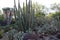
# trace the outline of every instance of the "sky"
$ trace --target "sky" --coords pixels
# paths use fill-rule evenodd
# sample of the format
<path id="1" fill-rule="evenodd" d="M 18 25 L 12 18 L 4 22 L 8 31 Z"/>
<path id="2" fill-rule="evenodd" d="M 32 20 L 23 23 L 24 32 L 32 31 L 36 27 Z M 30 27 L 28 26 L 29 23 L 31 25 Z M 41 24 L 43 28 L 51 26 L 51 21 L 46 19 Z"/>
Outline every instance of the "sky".
<path id="1" fill-rule="evenodd" d="M 39 4 L 41 4 L 47 7 L 48 8 L 49 8 L 51 4 L 58 3 L 60 3 L 60 0 L 31 0 L 35 3 L 36 2 Z M 13 7 L 14 5 L 14 0 L 0 0 L 0 9 L 4 8 L 5 7 Z M 25 0 L 20 0 L 21 7 L 23 4 L 24 1 L 25 3 Z M 16 3 L 18 3 L 18 0 L 16 0 Z"/>

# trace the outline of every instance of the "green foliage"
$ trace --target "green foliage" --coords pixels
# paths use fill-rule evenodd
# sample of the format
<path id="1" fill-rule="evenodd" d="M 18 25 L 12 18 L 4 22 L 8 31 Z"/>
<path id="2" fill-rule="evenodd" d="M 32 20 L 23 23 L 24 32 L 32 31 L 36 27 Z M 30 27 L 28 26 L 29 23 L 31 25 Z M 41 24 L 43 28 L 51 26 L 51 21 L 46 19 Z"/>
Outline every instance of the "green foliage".
<path id="1" fill-rule="evenodd" d="M 57 4 L 55 3 L 50 6 L 52 6 L 51 9 L 57 11 L 55 12 L 59 12 L 60 10 L 60 4 Z"/>
<path id="2" fill-rule="evenodd" d="M 15 23 L 14 24 L 10 24 L 9 26 L 17 29 L 17 30 L 26 32 L 27 30 L 29 30 L 30 27 L 32 29 L 36 27 L 36 28 L 40 28 L 38 30 L 40 30 L 41 32 L 47 32 L 48 31 L 48 32 L 55 31 L 57 29 L 57 26 L 60 26 L 59 24 L 60 24 L 59 22 L 60 22 L 60 12 L 51 13 L 48 15 L 47 16 L 45 15 L 44 11 L 43 11 L 45 7 L 43 5 L 40 5 L 37 3 L 37 4 L 32 4 L 31 0 L 29 0 L 29 2 L 27 3 L 27 0 L 26 0 L 26 4 L 23 3 L 23 8 L 20 7 L 20 2 L 18 3 L 18 10 L 15 3 L 14 3 L 15 4 L 15 7 L 14 7 L 14 12 L 15 13 L 14 16 L 15 16 L 15 19 L 12 19 L 12 21 L 15 21 Z M 2 15 L 0 16 L 0 20 L 3 20 L 3 16 Z M 4 27 L 4 28 L 8 28 L 8 27 Z M 14 1 L 15 1 L 15 0 Z M 59 27 L 58 28 L 59 28 Z"/>
<path id="3" fill-rule="evenodd" d="M 0 20 L 3 21 L 4 19 L 3 15 L 4 14 L 0 15 Z"/>
<path id="4" fill-rule="evenodd" d="M 4 37 L 3 36 L 3 31 L 0 27 L 0 38 Z"/>
<path id="5" fill-rule="evenodd" d="M 38 13 L 37 14 L 36 12 L 35 17 L 37 17 L 45 16 L 45 14 L 40 12 Z"/>

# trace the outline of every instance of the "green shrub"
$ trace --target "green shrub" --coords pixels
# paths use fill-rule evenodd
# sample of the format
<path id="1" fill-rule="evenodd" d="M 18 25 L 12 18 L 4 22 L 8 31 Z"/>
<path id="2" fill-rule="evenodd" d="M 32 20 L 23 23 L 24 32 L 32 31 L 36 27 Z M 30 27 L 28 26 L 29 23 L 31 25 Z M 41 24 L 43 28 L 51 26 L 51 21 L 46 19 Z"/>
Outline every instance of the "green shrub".
<path id="1" fill-rule="evenodd" d="M 3 36 L 3 31 L 4 30 L 0 29 L 0 40 Z"/>
<path id="2" fill-rule="evenodd" d="M 2 20 L 3 22 L 4 18 L 3 15 L 4 14 L 0 15 L 0 20 Z"/>

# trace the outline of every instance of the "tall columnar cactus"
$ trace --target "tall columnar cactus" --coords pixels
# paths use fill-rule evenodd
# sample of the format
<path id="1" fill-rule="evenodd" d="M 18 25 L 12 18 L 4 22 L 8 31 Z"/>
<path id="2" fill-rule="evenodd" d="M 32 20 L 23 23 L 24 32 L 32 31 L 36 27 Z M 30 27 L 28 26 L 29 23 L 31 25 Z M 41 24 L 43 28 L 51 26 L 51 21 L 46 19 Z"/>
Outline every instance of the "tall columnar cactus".
<path id="1" fill-rule="evenodd" d="M 31 9 L 31 5 L 32 5 L 30 0 L 29 1 L 28 5 L 27 2 L 27 0 L 26 1 L 26 11 L 24 8 L 24 2 L 23 5 L 23 10 L 22 12 L 20 8 L 21 14 L 20 15 L 22 19 L 21 22 L 24 32 L 26 32 L 27 29 L 28 31 L 31 25 L 31 13 L 32 15 Z"/>
<path id="2" fill-rule="evenodd" d="M 14 15 L 16 20 L 16 18 L 17 14 L 16 16 L 17 10 L 16 4 L 15 0 L 14 1 Z"/>
<path id="3" fill-rule="evenodd" d="M 24 6 L 24 2 L 23 5 L 23 10 L 22 17 L 22 21 L 23 31 L 26 32 L 26 18 Z"/>
<path id="4" fill-rule="evenodd" d="M 32 10 L 32 14 L 31 21 L 32 19 L 31 23 L 32 21 L 31 26 L 31 28 L 34 28 L 35 26 L 35 22 L 34 24 L 35 20 L 34 14 L 35 12 L 33 8 Z"/>
<path id="5" fill-rule="evenodd" d="M 18 24 L 19 30 L 22 30 L 22 25 L 21 20 L 22 22 L 21 17 L 21 12 L 22 14 L 20 4 L 20 0 L 18 0 Z"/>
<path id="6" fill-rule="evenodd" d="M 32 7 L 32 2 L 33 1 L 29 0 L 28 9 L 29 7 L 28 13 L 29 17 L 28 21 L 29 19 L 29 28 L 32 28 L 34 25 L 34 9 Z"/>
<path id="7" fill-rule="evenodd" d="M 30 30 L 29 29 L 30 27 L 31 15 L 31 0 L 29 0 L 28 4 L 26 4 L 26 18 L 27 16 L 26 21 L 26 29 Z"/>
<path id="8" fill-rule="evenodd" d="M 20 1 L 18 0 L 18 10 L 16 11 L 17 15 L 17 22 L 16 20 L 17 24 L 17 25 L 19 29 L 24 31 L 25 33 L 27 29 L 28 31 L 29 29 L 29 28 L 33 27 L 34 23 L 34 9 L 32 9 L 32 1 L 30 0 L 29 1 L 27 4 L 27 0 L 26 1 L 26 10 L 23 2 L 23 10 L 20 6 Z M 15 5 L 15 10 L 16 8 L 16 3 Z"/>
<path id="9" fill-rule="evenodd" d="M 23 20 L 25 20 L 24 23 L 25 25 L 22 27 L 26 30 L 24 31 L 29 30 L 29 28 L 33 27 L 34 23 L 34 9 L 32 9 L 32 1 L 30 0 L 29 1 L 27 5 L 27 0 L 26 1 L 26 12 L 25 14 L 24 5 L 23 6 L 23 10 L 24 16 Z"/>
<path id="10" fill-rule="evenodd" d="M 31 9 L 30 10 L 31 6 L 30 3 L 31 5 L 31 0 L 29 0 L 28 6 L 29 10 L 28 9 L 28 14 L 29 18 L 28 16 L 29 24 L 28 26 L 30 27 L 31 15 L 31 11 L 30 13 Z"/>
<path id="11" fill-rule="evenodd" d="M 34 24 L 34 9 L 32 7 L 32 1 L 30 1 L 30 15 L 31 13 L 30 18 L 31 18 L 30 23 L 31 21 L 30 26 L 32 28 Z"/>
<path id="12" fill-rule="evenodd" d="M 28 14 L 27 13 L 28 10 L 27 5 L 27 0 L 26 1 L 26 18 Z M 27 18 L 26 20 L 26 24 L 25 28 L 28 29 L 27 24 Z"/>

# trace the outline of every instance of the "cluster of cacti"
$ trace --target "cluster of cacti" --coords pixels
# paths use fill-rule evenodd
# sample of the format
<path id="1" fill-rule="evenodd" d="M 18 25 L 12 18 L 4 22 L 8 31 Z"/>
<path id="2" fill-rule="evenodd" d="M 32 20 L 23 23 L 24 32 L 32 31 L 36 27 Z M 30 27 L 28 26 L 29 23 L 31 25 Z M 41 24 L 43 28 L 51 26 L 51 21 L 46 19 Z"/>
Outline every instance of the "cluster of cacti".
<path id="1" fill-rule="evenodd" d="M 38 30 L 39 30 L 39 32 L 43 33 L 42 32 L 46 32 L 51 30 L 53 30 L 53 27 L 51 26 L 52 24 L 50 24 L 47 21 L 44 16 L 41 15 L 40 17 L 38 17 L 37 21 L 36 21 L 36 19 L 35 19 L 35 9 L 33 9 L 33 7 L 32 7 L 32 1 L 31 0 L 29 0 L 29 2 L 27 3 L 27 0 L 26 0 L 26 6 L 25 6 L 25 4 L 23 3 L 23 8 L 21 8 L 21 6 L 20 6 L 20 0 L 18 0 L 18 8 L 16 6 L 15 0 L 14 0 L 14 16 L 15 16 L 15 21 L 16 23 L 15 23 L 15 26 L 19 32 L 20 31 L 20 32 L 23 31 L 25 33 L 25 32 L 31 32 L 31 29 L 32 29 L 36 27 L 37 28 L 38 27 L 39 29 Z M 17 35 L 15 35 L 16 40 L 20 40 L 21 37 L 23 33 L 19 33 L 17 32 Z M 37 21 L 39 22 L 39 27 L 36 25 L 37 24 Z M 10 33 L 13 33 L 14 34 L 12 31 Z M 12 40 L 13 40 L 13 37 Z M 26 8 L 25 8 L 26 7 Z M 40 22 L 39 21 L 40 21 Z M 36 23 L 35 23 L 36 22 Z M 54 28 L 55 29 L 55 28 Z M 54 30 L 55 31 L 55 30 Z M 12 35 L 12 34 L 11 34 Z M 10 36 L 11 37 L 11 36 Z"/>
<path id="2" fill-rule="evenodd" d="M 32 9 L 32 1 L 30 0 L 29 1 L 27 4 L 27 0 L 26 1 L 26 8 L 24 8 L 25 7 L 23 2 L 23 9 L 22 11 L 22 8 L 20 6 L 20 1 L 18 0 L 18 10 L 16 6 L 15 0 L 14 1 L 14 7 L 15 19 L 18 27 L 20 31 L 24 30 L 22 31 L 27 32 L 25 31 L 30 29 L 28 28 L 33 28 L 34 26 L 34 9 Z"/>

